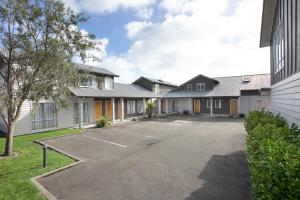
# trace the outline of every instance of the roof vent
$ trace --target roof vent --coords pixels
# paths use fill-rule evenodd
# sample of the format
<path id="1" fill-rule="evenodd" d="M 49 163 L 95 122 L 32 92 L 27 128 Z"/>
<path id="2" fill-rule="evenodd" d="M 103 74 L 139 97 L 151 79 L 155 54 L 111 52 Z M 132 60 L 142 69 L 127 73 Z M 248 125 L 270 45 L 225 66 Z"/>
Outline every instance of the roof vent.
<path id="1" fill-rule="evenodd" d="M 164 81 L 159 79 L 158 81 L 160 82 L 164 82 Z"/>
<path id="2" fill-rule="evenodd" d="M 251 81 L 249 77 L 243 77 L 242 83 L 245 83 L 246 84 L 250 82 Z"/>

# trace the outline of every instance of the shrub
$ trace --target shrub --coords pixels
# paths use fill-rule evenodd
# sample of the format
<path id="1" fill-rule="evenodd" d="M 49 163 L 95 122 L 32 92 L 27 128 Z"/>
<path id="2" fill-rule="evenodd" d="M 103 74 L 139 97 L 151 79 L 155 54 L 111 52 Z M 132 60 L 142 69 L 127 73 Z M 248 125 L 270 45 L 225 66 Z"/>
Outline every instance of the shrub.
<path id="1" fill-rule="evenodd" d="M 248 128 L 247 149 L 247 156 L 249 164 L 252 182 L 252 186 L 256 199 L 299 199 L 300 197 L 300 132 L 297 126 L 293 125 L 289 128 L 285 119 L 278 115 L 274 117 L 271 113 L 263 111 L 254 111 L 249 114 L 244 125 Z"/>
<path id="2" fill-rule="evenodd" d="M 272 113 L 263 109 L 264 110 L 259 111 L 255 111 L 249 112 L 245 119 L 245 127 L 247 132 L 250 133 L 254 128 L 260 124 L 274 124 L 278 127 L 288 127 L 288 124 L 286 120 L 282 117 L 279 114 L 274 117 Z"/>
<path id="3" fill-rule="evenodd" d="M 149 119 L 150 118 L 152 117 L 152 113 L 154 108 L 154 101 L 153 103 L 150 99 L 147 103 L 147 107 L 146 108 L 148 115 Z"/>
<path id="4" fill-rule="evenodd" d="M 189 115 L 190 113 L 190 111 L 188 110 L 183 110 L 182 114 L 183 112 L 183 115 Z"/>
<path id="5" fill-rule="evenodd" d="M 98 128 L 106 127 L 110 127 L 111 125 L 109 117 L 105 116 L 106 117 L 101 117 L 101 119 L 97 121 L 96 126 Z"/>

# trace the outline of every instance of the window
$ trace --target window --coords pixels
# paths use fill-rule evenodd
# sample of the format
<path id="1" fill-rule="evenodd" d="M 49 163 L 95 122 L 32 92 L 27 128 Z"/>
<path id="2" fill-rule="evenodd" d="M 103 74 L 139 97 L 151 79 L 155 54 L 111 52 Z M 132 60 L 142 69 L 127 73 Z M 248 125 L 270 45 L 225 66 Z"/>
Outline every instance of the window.
<path id="1" fill-rule="evenodd" d="M 112 90 L 113 88 L 113 78 L 109 77 L 105 77 L 105 89 Z"/>
<path id="2" fill-rule="evenodd" d="M 216 99 L 215 102 L 215 108 L 221 108 L 221 100 L 220 99 Z"/>
<path id="3" fill-rule="evenodd" d="M 89 121 L 89 103 L 87 102 L 83 102 L 83 123 L 88 123 Z"/>
<path id="4" fill-rule="evenodd" d="M 211 99 L 207 99 L 207 108 L 211 108 Z"/>
<path id="5" fill-rule="evenodd" d="M 257 99 L 256 102 L 256 109 L 261 109 L 262 107 L 262 100 L 261 99 Z"/>
<path id="6" fill-rule="evenodd" d="M 101 90 L 105 88 L 105 78 L 104 77 L 100 77 L 100 76 L 96 78 L 97 84 L 97 88 L 99 88 Z"/>
<path id="7" fill-rule="evenodd" d="M 57 115 L 55 105 L 52 103 L 39 103 L 34 105 L 35 109 L 36 109 L 32 117 L 32 129 L 34 130 L 50 128 L 57 127 Z"/>
<path id="8" fill-rule="evenodd" d="M 282 19 L 280 19 L 278 26 L 277 26 L 273 36 L 272 45 L 273 64 L 274 73 L 276 73 L 281 70 L 284 66 L 284 36 Z"/>
<path id="9" fill-rule="evenodd" d="M 89 123 L 90 120 L 89 115 L 90 117 L 89 108 L 89 103 L 87 102 L 83 102 L 83 123 Z M 74 116 L 74 124 L 79 124 L 79 105 L 78 103 L 74 103 L 73 118 Z"/>
<path id="10" fill-rule="evenodd" d="M 154 84 L 154 93 L 160 93 L 160 89 L 159 84 Z"/>
<path id="11" fill-rule="evenodd" d="M 94 84 L 95 76 L 93 75 L 85 74 L 81 74 L 80 77 L 80 86 L 86 87 L 90 87 L 94 86 Z"/>
<path id="12" fill-rule="evenodd" d="M 143 113 L 143 100 L 138 100 L 137 103 L 137 112 L 139 113 Z"/>
<path id="13" fill-rule="evenodd" d="M 192 90 L 192 84 L 187 84 L 187 89 L 188 91 Z"/>
<path id="14" fill-rule="evenodd" d="M 134 114 L 135 112 L 135 100 L 128 100 L 127 103 L 127 114 Z"/>
<path id="15" fill-rule="evenodd" d="M 205 90 L 205 83 L 197 83 L 196 86 L 196 90 Z"/>

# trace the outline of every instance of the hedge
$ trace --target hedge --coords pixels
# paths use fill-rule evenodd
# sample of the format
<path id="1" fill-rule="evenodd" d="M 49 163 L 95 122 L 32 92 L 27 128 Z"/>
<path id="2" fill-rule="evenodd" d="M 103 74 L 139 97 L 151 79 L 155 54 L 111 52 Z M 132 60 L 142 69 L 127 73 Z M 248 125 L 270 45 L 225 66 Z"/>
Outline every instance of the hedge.
<path id="1" fill-rule="evenodd" d="M 286 120 L 279 116 L 273 116 L 272 113 L 264 111 L 255 111 L 249 113 L 245 121 L 245 127 L 248 132 L 247 145 L 247 157 L 250 169 L 252 188 L 256 199 L 300 199 L 300 132 L 294 124 L 291 129 L 287 124 Z"/>

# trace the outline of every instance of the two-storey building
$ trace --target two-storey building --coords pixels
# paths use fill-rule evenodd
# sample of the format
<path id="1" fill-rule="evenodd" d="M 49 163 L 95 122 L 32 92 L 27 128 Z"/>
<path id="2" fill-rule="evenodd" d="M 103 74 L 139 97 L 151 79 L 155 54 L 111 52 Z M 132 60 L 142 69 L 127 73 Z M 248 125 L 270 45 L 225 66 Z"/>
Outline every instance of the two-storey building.
<path id="1" fill-rule="evenodd" d="M 270 47 L 270 63 L 271 85 L 271 109 L 275 114 L 279 113 L 291 123 L 295 123 L 300 125 L 300 2 L 296 0 L 264 0 L 263 7 L 262 21 L 261 28 L 260 47 Z"/>

